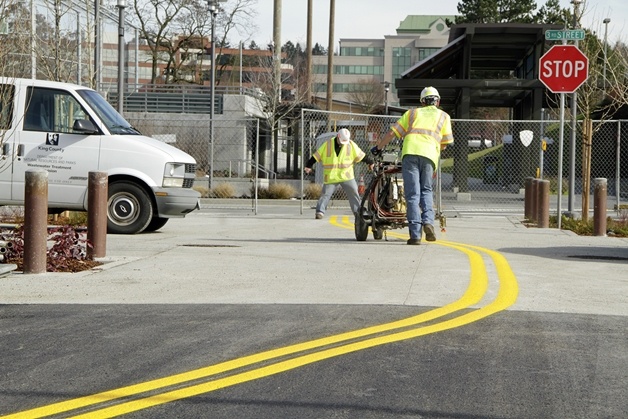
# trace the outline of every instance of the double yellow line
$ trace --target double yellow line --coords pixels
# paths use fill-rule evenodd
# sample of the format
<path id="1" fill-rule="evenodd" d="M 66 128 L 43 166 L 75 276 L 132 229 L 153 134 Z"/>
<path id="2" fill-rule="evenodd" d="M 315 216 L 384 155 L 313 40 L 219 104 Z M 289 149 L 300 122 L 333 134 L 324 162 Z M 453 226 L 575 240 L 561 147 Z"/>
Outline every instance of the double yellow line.
<path id="1" fill-rule="evenodd" d="M 171 376 L 36 408 L 8 415 L 1 418 L 39 418 L 73 411 L 79 409 L 92 409 L 85 413 L 76 412 L 75 418 L 102 418 L 115 417 L 159 405 L 191 397 L 280 373 L 320 361 L 385 344 L 414 338 L 466 325 L 508 308 L 515 302 L 518 291 L 516 279 L 506 259 L 498 252 L 475 246 L 438 240 L 435 244 L 457 250 L 467 255 L 470 265 L 470 279 L 468 287 L 460 299 L 446 305 L 409 318 L 271 350 Z M 476 310 L 465 312 L 437 323 L 422 324 L 470 307 L 480 302 L 489 287 L 488 275 L 482 254 L 486 255 L 492 260 L 499 282 L 499 290 L 495 299 L 485 306 Z M 330 223 L 343 228 L 353 228 L 353 224 L 344 216 L 339 223 L 338 217 L 330 217 Z M 211 377 L 232 371 L 232 376 Z M 98 408 L 98 404 L 107 404 L 102 408 Z"/>

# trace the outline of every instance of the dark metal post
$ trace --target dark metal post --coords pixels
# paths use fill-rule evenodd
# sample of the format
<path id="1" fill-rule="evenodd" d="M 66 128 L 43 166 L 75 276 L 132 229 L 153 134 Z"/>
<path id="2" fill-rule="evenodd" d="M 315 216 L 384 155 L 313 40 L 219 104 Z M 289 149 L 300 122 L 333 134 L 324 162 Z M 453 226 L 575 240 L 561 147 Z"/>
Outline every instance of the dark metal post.
<path id="1" fill-rule="evenodd" d="M 534 178 L 531 183 L 531 198 L 530 209 L 531 213 L 530 214 L 530 220 L 534 222 L 534 223 L 538 223 L 538 197 L 539 183 L 540 179 Z"/>
<path id="2" fill-rule="evenodd" d="M 35 169 L 25 171 L 25 186 L 24 247 L 23 272 L 30 274 L 45 273 L 47 264 L 47 239 L 48 235 L 47 226 L 48 184 L 48 171 L 41 169 Z"/>
<path id="3" fill-rule="evenodd" d="M 606 236 L 606 231 L 607 223 L 606 219 L 607 207 L 607 178 L 594 178 L 594 229 L 594 236 Z"/>
<path id="4" fill-rule="evenodd" d="M 537 228 L 549 228 L 549 200 L 550 182 L 547 180 L 539 180 L 538 184 L 537 211 Z"/>
<path id="5" fill-rule="evenodd" d="M 88 201 L 87 224 L 87 239 L 91 246 L 87 248 L 87 258 L 91 260 L 97 258 L 106 256 L 107 211 L 108 187 L 108 176 L 106 172 L 89 172 L 88 183 Z"/>
<path id="6" fill-rule="evenodd" d="M 532 204 L 532 182 L 534 178 L 530 177 L 527 177 L 524 182 L 524 218 L 530 221 L 532 212 L 531 206 Z"/>

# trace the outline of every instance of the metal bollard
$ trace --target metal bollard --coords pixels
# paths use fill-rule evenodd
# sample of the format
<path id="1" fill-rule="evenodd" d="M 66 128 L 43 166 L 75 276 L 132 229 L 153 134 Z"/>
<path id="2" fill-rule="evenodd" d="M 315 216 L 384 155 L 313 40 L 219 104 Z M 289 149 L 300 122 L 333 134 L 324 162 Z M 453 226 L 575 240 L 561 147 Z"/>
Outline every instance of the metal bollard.
<path id="1" fill-rule="evenodd" d="M 531 184 L 531 192 L 530 215 L 530 220 L 535 223 L 539 222 L 538 221 L 538 216 L 537 212 L 538 206 L 537 199 L 538 201 L 538 191 L 539 179 L 533 178 Z"/>
<path id="2" fill-rule="evenodd" d="M 532 211 L 531 209 L 532 199 L 531 195 L 532 191 L 532 180 L 535 178 L 529 177 L 525 178 L 524 187 L 524 218 L 530 221 Z"/>
<path id="3" fill-rule="evenodd" d="M 88 180 L 88 200 L 87 223 L 87 239 L 93 246 L 87 248 L 87 258 L 91 260 L 97 258 L 106 256 L 107 209 L 108 189 L 108 176 L 106 172 L 91 172 L 90 170 Z"/>
<path id="4" fill-rule="evenodd" d="M 550 199 L 549 201 L 550 183 L 548 180 L 539 180 L 538 184 L 537 197 L 537 228 L 549 228 L 549 207 Z"/>
<path id="5" fill-rule="evenodd" d="M 607 220 L 606 214 L 607 212 L 607 178 L 594 178 L 594 209 L 593 232 L 595 236 L 606 236 Z"/>
<path id="6" fill-rule="evenodd" d="M 47 244 L 48 232 L 47 228 L 48 196 L 48 171 L 41 169 L 34 169 L 25 171 L 24 234 L 24 243 L 23 272 L 30 274 L 45 273 L 47 265 Z"/>

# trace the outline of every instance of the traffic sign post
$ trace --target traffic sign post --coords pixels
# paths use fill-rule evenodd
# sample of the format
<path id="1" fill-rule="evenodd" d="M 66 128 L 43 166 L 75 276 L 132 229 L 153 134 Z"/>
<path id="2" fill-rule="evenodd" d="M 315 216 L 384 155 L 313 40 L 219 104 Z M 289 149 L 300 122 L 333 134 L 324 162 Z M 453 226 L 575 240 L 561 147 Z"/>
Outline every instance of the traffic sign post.
<path id="1" fill-rule="evenodd" d="M 588 77 L 588 58 L 575 45 L 554 45 L 540 58 L 539 69 L 539 79 L 552 93 L 572 93 L 586 81 Z"/>
<path id="2" fill-rule="evenodd" d="M 552 93 L 560 93 L 560 111 L 558 173 L 558 197 L 557 210 L 558 228 L 561 229 L 562 203 L 562 170 L 565 102 L 565 93 L 574 93 L 574 104 L 575 102 L 575 91 L 588 79 L 588 58 L 574 45 L 563 45 L 552 46 L 539 60 L 539 79 Z M 574 106 L 574 116 L 576 113 L 575 104 Z M 572 144 L 572 150 L 575 148 Z M 573 131 L 575 135 L 575 128 Z"/>

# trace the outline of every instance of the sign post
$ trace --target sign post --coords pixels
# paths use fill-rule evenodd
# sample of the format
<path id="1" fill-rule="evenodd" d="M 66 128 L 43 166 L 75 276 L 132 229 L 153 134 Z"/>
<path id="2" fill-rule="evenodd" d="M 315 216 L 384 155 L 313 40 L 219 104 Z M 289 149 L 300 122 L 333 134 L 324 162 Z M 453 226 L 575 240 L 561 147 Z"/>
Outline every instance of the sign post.
<path id="1" fill-rule="evenodd" d="M 539 79 L 551 92 L 560 94 L 560 117 L 559 140 L 558 173 L 558 187 L 557 220 L 558 228 L 561 228 L 562 205 L 561 207 L 562 190 L 563 148 L 565 102 L 565 93 L 573 93 L 588 79 L 588 58 L 574 45 L 554 45 L 540 58 L 539 65 Z M 577 29 L 572 31 L 561 31 L 579 33 Z M 546 31 L 546 40 L 548 37 L 548 31 Z M 564 43 L 566 38 L 561 38 Z"/>

